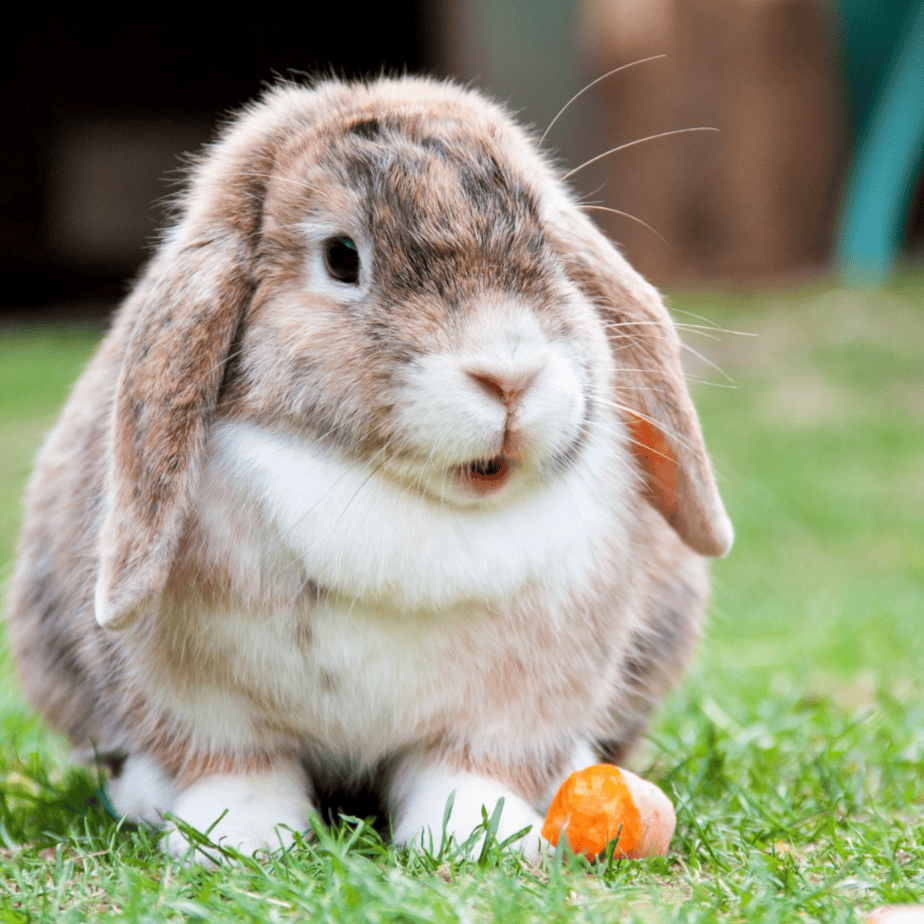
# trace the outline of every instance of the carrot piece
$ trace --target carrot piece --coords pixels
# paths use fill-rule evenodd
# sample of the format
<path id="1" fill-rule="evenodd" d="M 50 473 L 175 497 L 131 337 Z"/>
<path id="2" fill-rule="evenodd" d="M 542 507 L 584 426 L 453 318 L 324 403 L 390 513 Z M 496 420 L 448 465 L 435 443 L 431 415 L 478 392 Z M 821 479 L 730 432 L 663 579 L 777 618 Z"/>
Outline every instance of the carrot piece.
<path id="1" fill-rule="evenodd" d="M 603 853 L 610 842 L 616 840 L 616 850 L 626 857 L 634 859 L 666 854 L 676 819 L 670 800 L 656 787 L 633 774 L 611 765 L 597 764 L 571 774 L 562 785 L 551 804 L 541 834 L 556 847 L 563 833 L 572 852 L 582 854 L 592 860 Z"/>

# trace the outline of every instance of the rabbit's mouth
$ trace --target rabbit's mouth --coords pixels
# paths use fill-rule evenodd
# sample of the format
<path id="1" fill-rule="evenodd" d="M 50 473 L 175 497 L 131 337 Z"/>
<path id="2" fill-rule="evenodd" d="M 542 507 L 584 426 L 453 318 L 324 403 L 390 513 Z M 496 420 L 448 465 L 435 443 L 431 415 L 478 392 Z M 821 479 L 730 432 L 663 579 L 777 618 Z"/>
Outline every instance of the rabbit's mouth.
<path id="1" fill-rule="evenodd" d="M 457 478 L 462 487 L 469 492 L 480 496 L 484 496 L 498 492 L 510 480 L 513 469 L 513 462 L 502 454 L 494 457 L 474 460 L 459 467 L 457 471 Z"/>

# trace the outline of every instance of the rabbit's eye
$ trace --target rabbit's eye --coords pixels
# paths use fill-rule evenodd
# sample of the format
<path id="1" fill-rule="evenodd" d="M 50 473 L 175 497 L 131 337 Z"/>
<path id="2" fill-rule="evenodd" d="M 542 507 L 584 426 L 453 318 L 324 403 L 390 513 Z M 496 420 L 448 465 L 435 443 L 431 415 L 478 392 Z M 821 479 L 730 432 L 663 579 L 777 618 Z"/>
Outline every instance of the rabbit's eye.
<path id="1" fill-rule="evenodd" d="M 349 236 L 337 236 L 327 240 L 325 246 L 325 259 L 326 267 L 331 277 L 343 283 L 354 284 L 358 283 L 359 277 L 360 261 L 356 243 Z"/>

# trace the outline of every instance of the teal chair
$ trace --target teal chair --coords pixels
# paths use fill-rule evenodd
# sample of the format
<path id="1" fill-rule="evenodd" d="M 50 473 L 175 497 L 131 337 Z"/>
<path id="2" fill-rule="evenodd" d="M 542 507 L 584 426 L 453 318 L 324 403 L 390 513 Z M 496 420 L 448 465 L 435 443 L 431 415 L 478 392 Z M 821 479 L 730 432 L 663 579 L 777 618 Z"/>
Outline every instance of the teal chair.
<path id="1" fill-rule="evenodd" d="M 836 242 L 835 259 L 839 272 L 849 280 L 878 283 L 889 273 L 900 250 L 917 178 L 920 174 L 924 156 L 924 0 L 840 0 L 844 20 L 847 72 L 854 122 L 858 130 Z"/>

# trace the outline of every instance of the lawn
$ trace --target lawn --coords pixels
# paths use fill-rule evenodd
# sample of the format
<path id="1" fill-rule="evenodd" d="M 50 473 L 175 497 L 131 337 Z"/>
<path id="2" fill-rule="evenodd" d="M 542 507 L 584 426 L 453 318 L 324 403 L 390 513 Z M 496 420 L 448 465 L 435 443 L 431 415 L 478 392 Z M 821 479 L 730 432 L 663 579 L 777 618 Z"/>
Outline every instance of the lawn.
<path id="1" fill-rule="evenodd" d="M 909 270 L 883 293 L 822 287 L 757 296 L 676 293 L 671 300 L 687 343 L 719 366 L 721 372 L 691 354 L 690 376 L 723 493 L 738 534 L 733 552 L 715 566 L 710 624 L 696 663 L 663 707 L 635 766 L 666 789 L 678 806 L 678 831 L 666 860 L 592 864 L 566 856 L 550 859 L 538 871 L 490 845 L 473 861 L 448 848 L 421 857 L 390 849 L 365 822 L 351 820 L 297 844 L 293 852 L 258 862 L 246 858 L 216 872 L 182 866 L 158 853 L 154 834 L 118 825 L 98 804 L 94 776 L 69 764 L 66 746 L 31 717 L 7 668 L 0 689 L 0 920 L 409 921 L 860 921 L 878 905 L 924 899 L 924 278 Z M 0 329 L 0 568 L 9 573 L 22 485 L 42 434 L 100 334 L 91 328 Z"/>

